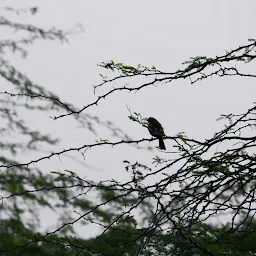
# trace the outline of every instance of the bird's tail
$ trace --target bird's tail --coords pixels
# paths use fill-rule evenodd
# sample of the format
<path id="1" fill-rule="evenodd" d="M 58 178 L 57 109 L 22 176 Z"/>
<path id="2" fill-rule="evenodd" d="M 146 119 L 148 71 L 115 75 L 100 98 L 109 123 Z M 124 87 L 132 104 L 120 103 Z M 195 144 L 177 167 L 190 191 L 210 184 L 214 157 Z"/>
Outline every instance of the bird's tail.
<path id="1" fill-rule="evenodd" d="M 162 150 L 166 150 L 166 149 L 163 138 L 159 137 L 161 138 L 157 138 L 159 139 L 159 148 Z"/>

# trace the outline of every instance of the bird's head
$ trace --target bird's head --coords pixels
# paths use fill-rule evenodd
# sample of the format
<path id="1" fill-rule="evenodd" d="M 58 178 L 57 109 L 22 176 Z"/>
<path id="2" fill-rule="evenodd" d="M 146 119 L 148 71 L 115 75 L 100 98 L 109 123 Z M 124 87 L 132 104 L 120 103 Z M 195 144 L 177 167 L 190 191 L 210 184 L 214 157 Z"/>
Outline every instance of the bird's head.
<path id="1" fill-rule="evenodd" d="M 153 122 L 151 121 L 157 120 L 155 118 L 151 117 L 147 118 L 148 123 L 149 122 Z"/>

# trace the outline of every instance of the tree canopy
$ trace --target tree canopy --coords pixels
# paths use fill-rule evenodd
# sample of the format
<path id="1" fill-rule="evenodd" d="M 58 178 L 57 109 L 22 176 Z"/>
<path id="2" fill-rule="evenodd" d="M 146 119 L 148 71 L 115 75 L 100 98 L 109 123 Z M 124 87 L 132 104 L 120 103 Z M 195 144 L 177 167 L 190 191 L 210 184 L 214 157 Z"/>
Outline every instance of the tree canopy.
<path id="1" fill-rule="evenodd" d="M 246 73 L 240 70 L 240 63 L 245 65 L 255 60 L 256 39 L 250 39 L 246 45 L 239 46 L 216 57 L 196 56 L 183 63 L 183 68 L 168 72 L 162 71 L 155 67 L 148 67 L 140 64 L 132 66 L 112 60 L 98 65 L 109 72 L 109 76 L 101 75 L 103 81 L 93 88 L 98 98 L 79 109 L 73 103 L 63 101 L 55 94 L 34 82 L 26 75 L 17 69 L 6 56 L 8 51 L 21 54 L 25 57 L 28 53 L 28 46 L 39 40 L 58 40 L 65 43 L 69 34 L 55 28 L 45 29 L 11 20 L 1 16 L 0 24 L 9 29 L 20 32 L 20 38 L 0 40 L 0 75 L 3 83 L 7 85 L 0 95 L 1 132 L 0 175 L 1 197 L 0 253 L 4 255 L 103 255 L 107 256 L 130 255 L 247 255 L 256 255 L 255 236 L 256 227 L 255 214 L 255 192 L 256 186 L 255 165 L 256 161 L 255 148 L 256 136 L 254 130 L 256 123 L 256 106 L 252 105 L 248 110 L 237 113 L 221 114 L 220 119 L 225 121 L 223 128 L 212 136 L 203 140 L 193 138 L 181 132 L 174 136 L 165 135 L 164 141 L 171 141 L 172 149 L 164 157 L 152 157 L 153 165 L 144 164 L 139 157 L 135 163 L 124 159 L 125 169 L 130 178 L 124 182 L 112 179 L 96 181 L 77 175 L 76 170 L 48 171 L 35 166 L 39 162 L 71 152 L 83 153 L 87 150 L 122 145 L 139 145 L 159 138 L 143 138 L 134 140 L 111 122 L 101 124 L 97 117 L 88 114 L 92 107 L 120 91 L 129 92 L 142 90 L 162 84 L 169 84 L 181 79 L 188 79 L 192 84 L 216 76 L 221 78 L 228 76 L 255 78 L 256 74 Z M 53 147 L 59 143 L 58 139 L 39 130 L 33 130 L 19 113 L 24 111 L 30 113 L 51 112 L 52 120 L 57 120 L 71 116 L 76 122 L 92 132 L 100 125 L 115 133 L 119 140 L 113 141 L 105 139 L 75 147 L 71 146 L 60 151 L 55 151 Z M 54 211 L 58 216 L 56 228 L 45 231 L 39 213 L 45 210 Z M 23 161 L 18 160 L 24 151 L 29 153 L 39 151 L 44 147 L 52 149 L 43 156 Z M 142 114 L 129 109 L 130 113 L 128 118 L 139 125 L 147 127 L 147 119 Z M 38 10 L 35 6 L 27 10 L 7 8 L 2 10 L 35 15 Z M 81 237 L 74 226 L 78 225 L 88 231 L 88 237 Z M 130 85 L 127 80 L 142 78 L 134 85 Z M 98 235 L 90 235 L 90 229 L 99 229 Z M 106 87 L 117 81 L 120 86 Z"/>

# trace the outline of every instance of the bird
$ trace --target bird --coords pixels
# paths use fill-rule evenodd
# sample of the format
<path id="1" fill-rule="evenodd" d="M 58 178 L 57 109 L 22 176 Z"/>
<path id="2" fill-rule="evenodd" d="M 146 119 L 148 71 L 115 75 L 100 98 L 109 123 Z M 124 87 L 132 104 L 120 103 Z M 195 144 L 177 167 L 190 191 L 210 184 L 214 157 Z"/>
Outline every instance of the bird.
<path id="1" fill-rule="evenodd" d="M 167 150 L 166 149 L 163 138 L 166 137 L 164 130 L 162 126 L 155 118 L 151 117 L 150 116 L 147 120 L 148 124 L 147 128 L 148 128 L 149 133 L 154 137 L 158 138 L 159 142 L 159 148 L 163 150 Z"/>

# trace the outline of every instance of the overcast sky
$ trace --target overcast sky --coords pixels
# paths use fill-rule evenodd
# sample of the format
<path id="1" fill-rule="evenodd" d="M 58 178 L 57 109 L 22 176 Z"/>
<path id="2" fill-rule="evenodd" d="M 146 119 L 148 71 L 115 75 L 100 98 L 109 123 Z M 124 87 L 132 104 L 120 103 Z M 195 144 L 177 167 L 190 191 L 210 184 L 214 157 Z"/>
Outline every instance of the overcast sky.
<path id="1" fill-rule="evenodd" d="M 99 73 L 104 73 L 97 65 L 104 61 L 112 60 L 130 65 L 142 64 L 148 66 L 154 65 L 160 70 L 172 72 L 182 67 L 183 62 L 194 56 L 204 56 L 213 57 L 224 54 L 228 50 L 247 43 L 247 38 L 256 38 L 255 26 L 256 22 L 256 2 L 252 0 L 242 1 L 235 0 L 157 1 L 148 0 L 136 1 L 92 1 L 78 0 L 74 1 L 60 0 L 27 1 L 1 0 L 1 6 L 25 7 L 34 6 L 39 6 L 39 14 L 33 17 L 21 16 L 17 19 L 23 22 L 28 22 L 45 27 L 52 26 L 80 32 L 70 36 L 68 45 L 57 42 L 40 42 L 30 47 L 29 56 L 26 60 L 13 57 L 14 63 L 30 76 L 34 81 L 59 95 L 63 100 L 71 102 L 78 107 L 86 105 L 96 99 L 92 86 L 100 82 Z M 156 87 L 146 88 L 134 94 L 120 93 L 111 96 L 97 106 L 87 110 L 89 114 L 97 115 L 103 120 L 111 120 L 134 139 L 150 138 L 149 132 L 142 127 L 128 119 L 127 104 L 132 111 L 141 113 L 145 117 L 154 116 L 164 125 L 166 134 L 172 136 L 180 132 L 185 132 L 189 136 L 198 139 L 203 139 L 210 136 L 222 127 L 223 123 L 215 121 L 221 113 L 240 113 L 251 107 L 255 99 L 256 90 L 255 83 L 249 79 L 219 78 L 215 77 L 193 85 L 187 80 L 176 81 Z M 59 170 L 70 169 L 89 178 L 101 177 L 106 178 L 125 176 L 122 160 L 140 160 L 150 163 L 156 154 L 168 158 L 168 154 L 160 153 L 156 150 L 150 152 L 140 151 L 128 146 L 121 146 L 114 148 L 108 147 L 92 150 L 86 154 L 86 163 L 100 169 L 98 170 L 85 169 L 69 159 L 54 159 L 50 165 Z M 70 119 L 52 121 L 47 112 L 43 120 L 44 125 L 35 122 L 34 126 L 49 132 L 53 131 L 62 137 L 62 143 L 60 148 L 78 147 L 93 142 L 97 139 L 110 136 L 106 131 L 95 136 L 82 130 L 71 124 Z M 248 70 L 255 70 L 255 63 L 248 65 Z M 83 26 L 83 31 L 79 31 L 78 23 Z M 170 142 L 166 142 L 167 148 L 171 146 Z M 105 91 L 98 90 L 98 95 Z M 81 156 L 77 155 L 80 160 L 84 161 Z M 119 139 L 108 137 L 114 141 Z M 153 141 L 152 146 L 157 144 Z"/>

